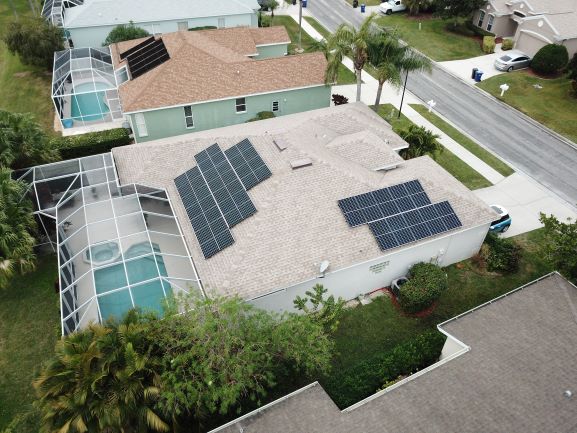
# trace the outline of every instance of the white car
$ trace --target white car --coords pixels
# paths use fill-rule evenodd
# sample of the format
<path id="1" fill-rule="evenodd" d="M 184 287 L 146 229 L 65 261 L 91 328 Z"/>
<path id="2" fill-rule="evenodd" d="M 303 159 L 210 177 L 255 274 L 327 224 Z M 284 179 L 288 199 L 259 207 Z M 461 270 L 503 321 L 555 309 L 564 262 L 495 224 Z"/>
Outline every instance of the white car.
<path id="1" fill-rule="evenodd" d="M 379 6 L 379 11 L 384 14 L 389 15 L 393 13 L 394 12 L 398 12 L 406 10 L 406 6 L 402 3 L 402 0 L 388 0 L 384 2 Z"/>

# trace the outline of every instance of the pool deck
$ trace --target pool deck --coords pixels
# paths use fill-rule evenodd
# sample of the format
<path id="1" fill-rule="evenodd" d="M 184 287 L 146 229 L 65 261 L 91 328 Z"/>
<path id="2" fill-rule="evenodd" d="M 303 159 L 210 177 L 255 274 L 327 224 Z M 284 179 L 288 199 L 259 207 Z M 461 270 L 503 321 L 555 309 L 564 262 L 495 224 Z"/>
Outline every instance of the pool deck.
<path id="1" fill-rule="evenodd" d="M 63 128 L 61 124 L 60 120 L 57 115 L 55 115 L 54 124 L 54 130 L 57 132 L 61 132 L 63 136 L 71 136 L 94 132 L 102 131 L 112 129 L 121 128 L 123 123 L 124 123 L 124 119 L 115 120 L 107 122 L 95 123 L 90 125 L 71 127 L 73 128 Z"/>

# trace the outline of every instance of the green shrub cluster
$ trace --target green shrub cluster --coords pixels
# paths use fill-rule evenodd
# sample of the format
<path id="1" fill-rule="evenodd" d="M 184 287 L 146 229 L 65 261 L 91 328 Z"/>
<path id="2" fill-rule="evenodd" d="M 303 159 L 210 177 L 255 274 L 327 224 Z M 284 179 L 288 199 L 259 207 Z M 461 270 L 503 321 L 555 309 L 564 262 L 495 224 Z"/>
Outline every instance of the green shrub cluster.
<path id="1" fill-rule="evenodd" d="M 253 118 L 249 119 L 246 123 L 256 121 L 273 118 L 275 117 L 275 114 L 271 111 L 260 111 L 262 112 L 258 112 L 256 116 Z"/>
<path id="2" fill-rule="evenodd" d="M 452 23 L 446 24 L 446 30 L 452 32 L 463 35 L 468 37 L 481 36 L 494 36 L 494 34 L 474 25 L 471 20 L 466 20 L 456 24 Z"/>
<path id="3" fill-rule="evenodd" d="M 482 250 L 487 264 L 487 271 L 494 272 L 515 273 L 519 268 L 519 263 L 521 256 L 521 248 L 515 242 L 510 239 L 502 238 L 493 233 L 489 233 L 485 240 L 485 244 L 489 247 Z"/>
<path id="4" fill-rule="evenodd" d="M 426 332 L 413 339 L 399 345 L 387 352 L 378 353 L 352 367 L 332 376 L 321 384 L 339 407 L 343 409 L 373 394 L 382 388 L 385 384 L 394 382 L 399 376 L 411 374 L 432 364 L 438 360 L 445 341 L 445 336 L 435 330 Z"/>
<path id="5" fill-rule="evenodd" d="M 51 144 L 59 150 L 62 159 L 69 159 L 83 157 L 108 152 L 113 148 L 130 144 L 131 140 L 129 136 L 129 132 L 123 128 L 118 128 L 109 130 L 84 134 L 65 137 L 58 137 L 51 140 Z"/>
<path id="6" fill-rule="evenodd" d="M 208 30 L 217 29 L 217 27 L 215 26 L 201 26 L 197 27 L 189 28 L 188 31 L 193 31 Z"/>
<path id="7" fill-rule="evenodd" d="M 484 53 L 489 54 L 494 53 L 496 44 L 494 36 L 484 36 L 483 38 L 482 49 Z"/>
<path id="8" fill-rule="evenodd" d="M 569 59 L 567 48 L 565 46 L 554 44 L 548 44 L 541 48 L 535 55 L 531 63 L 531 67 L 535 72 L 543 74 L 551 74 L 556 73 L 567 66 Z"/>
<path id="9" fill-rule="evenodd" d="M 410 268 L 409 273 L 409 281 L 401 286 L 398 301 L 402 309 L 409 313 L 414 313 L 419 312 L 429 307 L 439 298 L 441 294 L 447 287 L 447 277 L 444 271 L 436 265 L 429 263 L 417 263 Z"/>
<path id="10" fill-rule="evenodd" d="M 501 49 L 504 51 L 510 50 L 512 49 L 514 45 L 514 41 L 511 39 L 510 39 L 506 38 L 508 39 L 503 39 Z"/>

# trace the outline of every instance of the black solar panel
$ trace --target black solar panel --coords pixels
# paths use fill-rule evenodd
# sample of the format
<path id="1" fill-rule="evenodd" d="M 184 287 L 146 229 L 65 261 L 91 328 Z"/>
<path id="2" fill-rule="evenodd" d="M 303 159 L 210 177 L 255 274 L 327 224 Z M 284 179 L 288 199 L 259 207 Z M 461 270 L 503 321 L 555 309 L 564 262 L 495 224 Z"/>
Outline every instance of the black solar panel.
<path id="1" fill-rule="evenodd" d="M 353 227 L 401 213 L 427 205 L 431 203 L 419 180 L 413 180 L 408 182 L 347 198 L 338 201 L 338 205 L 343 213 L 348 224 Z"/>
<path id="2" fill-rule="evenodd" d="M 455 229 L 462 226 L 462 224 L 448 201 L 445 201 L 440 203 L 432 204 L 396 215 L 391 216 L 375 221 L 369 223 L 369 226 L 376 239 L 381 250 L 386 250 Z"/>
<path id="3" fill-rule="evenodd" d="M 198 167 L 193 167 L 192 169 L 177 177 L 174 181 L 183 203 L 205 258 L 210 258 L 218 252 L 234 243 L 234 239 L 224 219 L 222 214 L 213 197 L 208 186 L 203 177 Z"/>
<path id="4" fill-rule="evenodd" d="M 144 41 L 129 49 L 120 54 L 120 59 L 122 60 L 126 58 L 128 56 L 136 52 L 153 43 L 155 40 L 154 36 L 150 36 L 150 37 L 144 40 Z"/>
<path id="5" fill-rule="evenodd" d="M 225 154 L 241 181 L 247 191 L 266 179 L 271 176 L 271 172 L 266 165 L 252 144 L 249 139 L 245 139 L 225 151 Z"/>
<path id="6" fill-rule="evenodd" d="M 232 227 L 255 213 L 256 209 L 246 191 L 229 162 L 222 151 L 216 143 L 205 150 L 195 155 L 198 166 L 215 200 L 229 227 Z"/>
<path id="7" fill-rule="evenodd" d="M 147 72 L 159 65 L 170 59 L 170 56 L 162 39 L 158 39 L 127 55 L 126 57 L 132 80 Z"/>

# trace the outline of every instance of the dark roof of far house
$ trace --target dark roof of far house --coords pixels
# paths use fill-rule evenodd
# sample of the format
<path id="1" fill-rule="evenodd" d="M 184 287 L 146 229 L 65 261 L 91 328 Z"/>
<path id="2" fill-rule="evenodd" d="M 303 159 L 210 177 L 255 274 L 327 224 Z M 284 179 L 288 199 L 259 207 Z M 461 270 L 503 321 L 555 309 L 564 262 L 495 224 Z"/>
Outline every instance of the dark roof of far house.
<path id="1" fill-rule="evenodd" d="M 577 289 L 557 273 L 553 273 L 522 288 L 441 325 L 440 329 L 469 346 L 470 350 L 391 390 L 369 399 L 363 404 L 341 412 L 319 384 L 314 384 L 266 408 L 212 431 L 224 433 L 311 433 L 453 432 L 457 433 L 478 432 L 568 433 L 577 431 Z M 568 390 L 572 392 L 572 398 L 563 394 Z"/>

